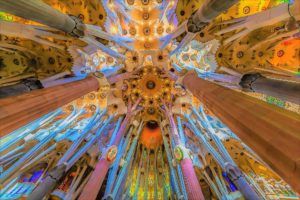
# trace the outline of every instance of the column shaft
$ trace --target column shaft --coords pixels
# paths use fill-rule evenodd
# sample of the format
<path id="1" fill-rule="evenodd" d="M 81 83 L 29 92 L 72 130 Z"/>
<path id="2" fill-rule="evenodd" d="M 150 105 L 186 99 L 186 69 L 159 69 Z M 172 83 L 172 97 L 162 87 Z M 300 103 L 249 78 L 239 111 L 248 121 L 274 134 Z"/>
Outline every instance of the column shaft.
<path id="1" fill-rule="evenodd" d="M 238 2 L 238 0 L 206 0 L 203 4 L 192 17 L 194 23 L 196 24 L 207 23 L 209 22 L 225 11 Z"/>
<path id="2" fill-rule="evenodd" d="M 182 160 L 180 164 L 182 169 L 182 172 L 186 190 L 188 195 L 189 200 L 205 200 L 204 196 L 203 195 L 202 190 L 201 188 L 195 172 L 192 161 L 190 158 L 186 158 Z"/>
<path id="3" fill-rule="evenodd" d="M 110 162 L 105 158 L 101 158 L 99 162 L 97 164 L 94 171 L 93 172 L 86 185 L 85 185 L 83 190 L 79 198 L 79 200 L 95 200 L 97 197 L 99 191 L 105 178 L 105 177 L 110 166 Z"/>
<path id="4" fill-rule="evenodd" d="M 0 98 L 6 98 L 6 97 L 19 95 L 23 93 L 32 91 L 32 90 L 44 88 L 43 87 L 39 80 L 34 80 L 26 79 L 28 80 L 23 80 L 19 83 L 13 85 L 5 86 L 0 88 Z"/>
<path id="5" fill-rule="evenodd" d="M 284 101 L 288 101 L 293 103 L 300 104 L 300 83 L 299 83 L 284 81 L 277 80 L 265 78 L 260 78 L 252 84 L 252 90 L 256 92 L 266 94 L 275 97 Z"/>
<path id="6" fill-rule="evenodd" d="M 192 161 L 190 157 L 185 154 L 187 154 L 186 150 L 183 150 L 185 155 L 183 159 L 180 162 L 181 167 L 185 186 L 188 197 L 191 200 L 204 200 L 204 197 L 197 177 L 194 168 Z M 169 112 L 168 116 L 171 128 L 172 138 L 174 139 L 175 145 L 180 145 L 185 146 L 180 139 L 176 124 L 172 114 L 170 113 Z"/>
<path id="7" fill-rule="evenodd" d="M 189 19 L 187 24 L 187 28 L 188 32 L 195 33 L 199 32 L 209 23 L 215 18 L 223 12 L 225 11 L 238 2 L 238 0 L 206 0 L 201 6 Z M 187 38 L 187 37 L 188 36 L 184 37 Z"/>
<path id="8" fill-rule="evenodd" d="M 53 87 L 49 88 L 36 90 L 31 92 L 16 96 L 0 99 L 0 135 L 1 137 L 6 135 L 13 131 L 46 114 L 90 92 L 98 90 L 99 86 L 98 80 L 94 77 L 89 77 L 82 80 Z"/>
<path id="9" fill-rule="evenodd" d="M 79 198 L 79 200 L 95 200 L 99 191 L 101 188 L 104 179 L 110 167 L 111 163 L 106 158 L 104 153 L 101 158 L 97 164 L 95 169 L 92 173 L 91 177 L 88 181 L 88 182 L 85 186 L 82 193 Z M 126 116 L 121 125 L 117 133 L 116 132 L 116 137 L 114 141 L 113 140 L 113 145 L 119 146 L 119 144 L 126 130 L 127 125 L 129 121 L 129 117 L 127 116 Z"/>
<path id="10" fill-rule="evenodd" d="M 252 188 L 246 180 L 245 177 L 243 177 L 233 182 L 236 184 L 236 185 L 238 189 L 243 195 L 245 199 L 253 200 L 257 200 L 261 199 L 259 197 L 254 190 L 254 188 Z"/>
<path id="11" fill-rule="evenodd" d="M 294 177 L 300 177 L 300 136 L 299 132 L 300 128 L 300 116 L 297 114 L 267 103 L 239 92 L 228 89 L 200 78 L 194 73 L 188 73 L 183 80 L 183 85 L 190 91 L 211 111 L 236 134 L 251 148 L 277 173 L 298 192 L 300 192 L 300 182 Z"/>
<path id="12" fill-rule="evenodd" d="M 245 74 L 241 80 L 240 85 L 245 89 L 249 91 L 254 92 L 260 93 L 275 97 L 284 101 L 288 101 L 293 103 L 300 104 L 300 84 L 299 82 L 295 82 L 283 80 L 272 79 L 262 76 L 259 74 Z"/>
<path id="13" fill-rule="evenodd" d="M 259 200 L 260 198 L 256 192 L 255 192 L 254 188 L 250 186 L 245 177 L 243 173 L 238 167 L 235 163 L 226 163 L 225 166 L 225 170 L 228 175 L 229 176 L 231 181 L 233 181 L 238 189 L 243 195 L 245 199 L 254 200 Z"/>
<path id="14" fill-rule="evenodd" d="M 63 31 L 67 33 L 72 33 L 77 25 L 74 19 L 67 15 L 62 13 L 48 5 L 40 0 L 22 0 L 14 1 L 0 0 L 0 11 L 2 11 L 21 17 L 25 19 L 31 20 Z"/>
<path id="15" fill-rule="evenodd" d="M 124 134 L 125 132 L 130 119 L 129 120 L 128 114 L 124 119 L 122 123 L 121 124 L 120 128 L 117 133 L 114 142 L 113 140 L 113 145 L 119 146 L 119 144 L 121 140 L 124 136 Z"/>

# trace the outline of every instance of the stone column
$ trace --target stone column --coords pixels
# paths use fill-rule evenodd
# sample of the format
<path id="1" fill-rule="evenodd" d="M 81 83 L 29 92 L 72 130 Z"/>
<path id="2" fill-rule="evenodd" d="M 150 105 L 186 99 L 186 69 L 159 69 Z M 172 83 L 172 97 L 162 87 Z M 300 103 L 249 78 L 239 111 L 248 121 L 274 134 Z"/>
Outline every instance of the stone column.
<path id="1" fill-rule="evenodd" d="M 130 116 L 126 115 L 126 116 L 122 122 L 119 130 L 116 135 L 116 138 L 115 136 L 113 143 L 112 141 L 112 145 L 119 146 L 119 144 L 121 140 L 124 136 L 126 129 L 130 121 Z"/>
<path id="2" fill-rule="evenodd" d="M 192 32 L 199 32 L 204 27 L 212 20 L 238 2 L 238 0 L 206 0 L 203 4 L 197 11 L 196 13 L 191 16 L 187 25 L 189 31 Z"/>
<path id="3" fill-rule="evenodd" d="M 237 166 L 227 162 L 225 168 L 226 172 L 230 178 L 235 184 L 240 192 L 242 193 L 246 200 L 257 200 L 261 199 L 259 197 L 254 190 L 248 183 L 244 175 Z"/>
<path id="4" fill-rule="evenodd" d="M 166 116 L 168 117 L 170 125 L 171 131 L 172 136 L 171 139 L 173 138 L 176 146 L 174 149 L 174 153 L 175 157 L 180 164 L 182 171 L 184 181 L 187 194 L 189 199 L 192 200 L 204 200 L 204 197 L 197 177 L 194 168 L 192 161 L 189 154 L 189 150 L 185 148 L 185 146 L 180 139 L 176 124 L 170 109 L 166 109 Z"/>
<path id="5" fill-rule="evenodd" d="M 34 120 L 39 118 L 48 113 L 53 111 L 62 106 L 90 92 L 98 90 L 99 84 L 98 79 L 92 76 L 82 80 L 53 87 L 44 89 L 35 90 L 31 92 L 16 96 L 0 99 L 0 136 L 2 137 Z"/>
<path id="6" fill-rule="evenodd" d="M 202 108 L 201 107 L 202 116 L 199 114 L 195 108 L 192 109 L 200 122 L 207 131 L 207 133 L 213 141 L 215 144 L 217 148 L 220 153 L 220 157 L 224 159 L 225 165 L 224 167 L 228 174 L 232 175 L 231 180 L 235 181 L 234 180 L 238 179 L 239 180 L 235 182 L 239 190 L 243 195 L 246 199 L 257 200 L 261 199 L 260 198 L 254 190 L 246 180 L 244 175 L 230 155 L 220 139 L 217 135 L 214 128 L 211 125 L 207 117 Z M 234 169 L 232 170 L 226 170 L 229 169 L 227 166 L 230 166 L 230 169 Z M 234 170 L 234 175 L 231 174 Z"/>
<path id="7" fill-rule="evenodd" d="M 19 95 L 26 92 L 30 92 L 30 91 L 43 88 L 43 86 L 39 80 L 33 79 L 26 79 L 24 80 L 23 80 L 19 83 L 13 85 L 5 86 L 0 88 L 0 98 L 5 98 L 11 96 Z"/>
<path id="8" fill-rule="evenodd" d="M 190 158 L 184 158 L 180 163 L 182 170 L 183 177 L 185 185 L 186 190 L 188 195 L 188 198 L 191 200 L 203 200 L 205 199 L 203 195 L 202 190 L 200 186 L 200 184 L 196 175 L 192 161 Z"/>
<path id="9" fill-rule="evenodd" d="M 40 0 L 20 0 L 14 1 L 0 0 L 0 11 L 6 12 L 17 16 L 26 19 L 34 21 L 65 32 L 77 37 L 80 37 L 84 35 L 84 31 L 85 27 L 76 17 L 71 17 L 58 11 Z"/>
<path id="10" fill-rule="evenodd" d="M 197 73 L 188 73 L 183 79 L 183 86 L 187 89 L 204 104 L 206 108 L 210 110 L 251 148 L 277 173 L 298 192 L 300 192 L 300 182 L 294 177 L 300 177 L 300 137 L 299 133 L 300 123 L 300 115 L 267 103 L 239 92 L 231 90 L 197 77 Z"/>
<path id="11" fill-rule="evenodd" d="M 101 158 L 97 164 L 94 171 L 93 172 L 86 185 L 85 185 L 83 190 L 79 198 L 79 200 L 95 200 L 101 187 L 107 173 L 110 167 L 110 162 L 105 158 Z"/>
<path id="12" fill-rule="evenodd" d="M 118 149 L 118 147 L 122 138 L 123 138 L 128 124 L 141 99 L 139 99 L 132 107 L 130 102 L 129 103 L 126 116 L 122 122 L 122 123 L 117 133 L 116 132 L 116 137 L 110 143 L 108 148 L 103 154 L 97 164 L 95 169 L 92 173 L 91 177 L 85 186 L 79 198 L 79 200 L 95 200 L 100 189 L 111 164 L 113 163 L 115 158 L 111 160 L 109 159 L 108 152 L 117 151 L 119 154 Z"/>
<path id="13" fill-rule="evenodd" d="M 242 78 L 239 84 L 245 90 L 251 92 L 255 92 L 264 94 L 275 97 L 284 101 L 288 101 L 296 104 L 300 104 L 300 82 L 284 81 L 286 80 L 271 79 L 263 76 L 258 73 L 254 73 L 256 74 L 245 74 Z"/>
<path id="14" fill-rule="evenodd" d="M 33 192 L 29 195 L 29 199 L 34 200 L 39 200 L 45 196 L 45 191 L 53 191 L 59 182 L 63 175 L 65 175 L 66 165 L 63 164 L 63 165 L 58 166 L 53 169 L 49 172 L 48 176 L 46 176 L 44 180 L 38 185 L 38 189 L 33 190 Z"/>
<path id="15" fill-rule="evenodd" d="M 239 1 L 237 0 L 206 0 L 200 8 L 193 14 L 192 14 L 188 20 L 186 27 L 187 33 L 180 43 L 176 48 L 176 49 L 169 53 L 172 55 L 178 52 L 178 51 L 184 47 L 216 17 Z"/>

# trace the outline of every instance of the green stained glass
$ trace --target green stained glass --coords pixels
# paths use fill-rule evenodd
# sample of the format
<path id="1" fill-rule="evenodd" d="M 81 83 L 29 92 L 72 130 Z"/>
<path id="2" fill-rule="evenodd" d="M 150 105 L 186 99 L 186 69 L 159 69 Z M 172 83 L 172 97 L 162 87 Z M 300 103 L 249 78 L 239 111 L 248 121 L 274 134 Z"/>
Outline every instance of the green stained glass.
<path id="1" fill-rule="evenodd" d="M 276 0 L 277 4 L 287 3 L 294 2 L 291 0 L 277 0 L 277 2 Z"/>
<path id="2" fill-rule="evenodd" d="M 266 100 L 268 103 L 276 105 L 280 107 L 285 107 L 285 102 L 281 100 L 271 96 L 267 96 Z"/>
<path id="3" fill-rule="evenodd" d="M 7 14 L 3 12 L 0 12 L 0 20 L 9 21 L 13 21 L 13 17 L 12 16 Z"/>

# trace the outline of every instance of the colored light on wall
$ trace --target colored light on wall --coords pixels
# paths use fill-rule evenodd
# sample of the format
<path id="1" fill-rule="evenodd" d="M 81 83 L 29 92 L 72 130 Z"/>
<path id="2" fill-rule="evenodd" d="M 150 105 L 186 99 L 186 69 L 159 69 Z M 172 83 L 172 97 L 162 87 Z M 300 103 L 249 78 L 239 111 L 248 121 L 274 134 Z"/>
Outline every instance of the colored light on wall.
<path id="1" fill-rule="evenodd" d="M 283 108 L 285 107 L 285 102 L 281 100 L 271 96 L 267 96 L 266 99 L 266 100 L 268 103 L 276 105 Z"/>
<path id="2" fill-rule="evenodd" d="M 148 148 L 153 149 L 154 149 L 161 145 L 162 143 L 162 137 L 161 132 L 159 128 L 157 129 L 152 130 L 146 127 L 145 127 L 143 131 L 140 139 L 142 144 Z"/>
<path id="3" fill-rule="evenodd" d="M 14 21 L 13 18 L 14 17 L 10 15 L 3 12 L 0 12 L 0 20 L 9 21 Z"/>
<path id="4" fill-rule="evenodd" d="M 274 67 L 294 74 L 299 76 L 300 68 L 300 60 L 299 55 L 297 50 L 300 45 L 300 40 L 298 39 L 293 39 L 281 43 L 275 46 L 275 50 L 274 57 L 270 62 Z"/>

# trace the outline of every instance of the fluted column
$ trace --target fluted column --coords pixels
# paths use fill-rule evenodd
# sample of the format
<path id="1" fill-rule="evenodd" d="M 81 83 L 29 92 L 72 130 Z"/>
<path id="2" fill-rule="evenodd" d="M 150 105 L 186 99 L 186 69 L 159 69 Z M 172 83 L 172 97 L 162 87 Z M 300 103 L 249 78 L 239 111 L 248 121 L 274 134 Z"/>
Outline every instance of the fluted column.
<path id="1" fill-rule="evenodd" d="M 6 12 L 14 15 L 46 25 L 52 27 L 70 34 L 74 36 L 79 37 L 84 35 L 84 26 L 77 18 L 68 16 L 68 15 L 62 13 L 48 5 L 40 0 L 20 0 L 14 1 L 0 0 L 0 11 Z"/>
<path id="2" fill-rule="evenodd" d="M 251 148 L 276 172 L 299 193 L 300 191 L 300 182 L 294 177 L 300 177 L 300 136 L 299 132 L 300 128 L 300 115 L 269 104 L 260 100 L 241 93 L 236 91 L 231 90 L 197 77 L 197 73 L 188 73 L 183 79 L 183 85 L 211 111 L 236 134 Z"/>
<path id="3" fill-rule="evenodd" d="M 97 78 L 91 76 L 85 79 L 49 88 L 36 90 L 31 92 L 16 96 L 0 99 L 0 135 L 1 137 L 6 135 L 13 131 L 46 114 L 90 92 L 98 90 L 99 84 Z"/>

